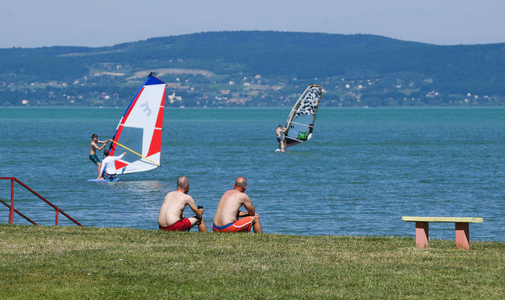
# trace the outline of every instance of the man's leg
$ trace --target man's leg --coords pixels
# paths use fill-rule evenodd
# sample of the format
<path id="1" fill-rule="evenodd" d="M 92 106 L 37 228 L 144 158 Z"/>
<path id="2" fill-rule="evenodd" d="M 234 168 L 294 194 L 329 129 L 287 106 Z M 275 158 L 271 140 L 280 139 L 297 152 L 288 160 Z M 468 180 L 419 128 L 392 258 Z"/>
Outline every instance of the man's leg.
<path id="1" fill-rule="evenodd" d="M 256 214 L 256 215 L 252 217 L 253 221 L 253 229 L 254 233 L 263 233 L 262 231 L 262 227 L 260 223 L 260 219 L 259 215 Z"/>
<path id="2" fill-rule="evenodd" d="M 205 223 L 203 219 L 202 219 L 199 225 L 198 226 L 199 232 L 207 232 L 207 228 Z"/>
<path id="3" fill-rule="evenodd" d="M 97 162 L 98 169 L 97 170 L 97 175 L 98 173 L 97 179 L 100 179 L 101 177 L 100 170 L 102 165 L 101 162 Z"/>
<path id="4" fill-rule="evenodd" d="M 187 219 L 190 220 L 192 229 L 195 225 L 198 225 L 198 228 L 200 232 L 207 232 L 207 229 L 203 219 L 202 218 L 201 222 L 195 217 L 191 217 Z"/>

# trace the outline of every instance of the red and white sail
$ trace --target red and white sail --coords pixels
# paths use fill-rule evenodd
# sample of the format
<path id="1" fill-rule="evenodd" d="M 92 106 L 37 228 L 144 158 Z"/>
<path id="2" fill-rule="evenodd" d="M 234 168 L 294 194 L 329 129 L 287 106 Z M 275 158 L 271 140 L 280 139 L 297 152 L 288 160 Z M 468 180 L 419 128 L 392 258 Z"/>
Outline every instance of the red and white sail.
<path id="1" fill-rule="evenodd" d="M 160 158 L 164 109 L 166 87 L 165 83 L 154 76 L 150 75 L 143 84 L 131 102 L 123 116 L 120 120 L 110 150 L 110 155 L 119 155 L 126 151 L 127 155 L 115 162 L 117 171 L 117 174 L 122 174 L 147 171 L 154 169 L 160 166 Z"/>

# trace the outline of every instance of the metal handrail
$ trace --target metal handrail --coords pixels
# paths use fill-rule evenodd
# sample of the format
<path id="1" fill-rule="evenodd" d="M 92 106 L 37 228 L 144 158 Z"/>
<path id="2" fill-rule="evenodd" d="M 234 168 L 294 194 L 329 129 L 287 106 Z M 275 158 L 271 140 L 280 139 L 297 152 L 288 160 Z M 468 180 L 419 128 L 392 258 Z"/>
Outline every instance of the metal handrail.
<path id="1" fill-rule="evenodd" d="M 55 221 L 55 226 L 58 226 L 59 213 L 60 213 L 79 226 L 83 226 L 79 222 L 75 220 L 56 206 L 54 205 L 39 194 L 20 181 L 14 177 L 0 177 L 0 180 L 11 180 L 11 204 L 9 205 L 0 199 L 0 201 L 10 209 L 9 214 L 9 224 L 14 224 L 14 212 L 15 212 L 36 226 L 37 224 L 28 218 L 15 209 L 14 208 L 14 182 L 16 182 L 45 202 L 49 205 L 54 208 L 56 212 Z"/>

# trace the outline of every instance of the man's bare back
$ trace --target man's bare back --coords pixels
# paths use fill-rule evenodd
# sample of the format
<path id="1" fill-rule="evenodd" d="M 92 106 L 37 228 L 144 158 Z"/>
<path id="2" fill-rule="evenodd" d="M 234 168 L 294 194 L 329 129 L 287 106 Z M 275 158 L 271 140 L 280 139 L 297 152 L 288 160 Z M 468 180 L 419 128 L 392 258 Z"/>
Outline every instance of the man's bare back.
<path id="1" fill-rule="evenodd" d="M 158 221 L 159 225 L 163 227 L 169 226 L 182 219 L 183 212 L 186 205 L 194 205 L 196 209 L 195 203 L 192 197 L 180 191 L 175 191 L 168 193 L 165 197 L 164 202 L 161 208 Z"/>
<path id="2" fill-rule="evenodd" d="M 252 226 L 255 233 L 262 233 L 262 228 L 259 219 L 261 218 L 256 214 L 255 209 L 249 197 L 244 193 L 247 187 L 247 182 L 245 178 L 241 177 L 236 179 L 233 190 L 226 191 L 223 195 L 219 202 L 213 222 L 213 230 L 219 232 L 249 232 L 252 224 Z M 242 212 L 239 210 L 243 205 L 247 212 Z"/>
<path id="3" fill-rule="evenodd" d="M 160 230 L 175 231 L 189 231 L 193 226 L 198 225 L 199 232 L 208 232 L 204 221 L 202 217 L 204 211 L 202 207 L 197 207 L 192 197 L 186 194 L 189 192 L 189 179 L 184 176 L 180 176 L 177 182 L 177 190 L 169 193 L 165 197 L 164 201 L 160 210 L 158 221 Z M 195 213 L 195 217 L 184 218 L 183 212 L 186 205 L 190 206 L 191 210 Z"/>
<path id="4" fill-rule="evenodd" d="M 232 223 L 238 220 L 238 214 L 240 208 L 243 204 L 247 210 L 248 206 L 251 210 L 250 214 L 255 215 L 255 211 L 254 207 L 251 208 L 252 204 L 249 198 L 246 194 L 241 192 L 237 190 L 230 190 L 225 192 L 220 201 L 218 205 L 214 219 L 214 224 L 218 226 L 223 226 L 227 224 Z"/>

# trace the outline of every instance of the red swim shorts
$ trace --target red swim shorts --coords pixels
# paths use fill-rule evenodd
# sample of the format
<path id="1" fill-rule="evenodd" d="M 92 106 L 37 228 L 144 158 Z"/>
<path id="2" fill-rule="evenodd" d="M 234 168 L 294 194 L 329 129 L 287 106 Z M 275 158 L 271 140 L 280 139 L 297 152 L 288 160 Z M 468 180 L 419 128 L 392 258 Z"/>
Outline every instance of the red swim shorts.
<path id="1" fill-rule="evenodd" d="M 189 219 L 185 218 L 185 219 L 180 220 L 173 224 L 169 226 L 165 227 L 159 226 L 160 231 L 161 230 L 172 231 L 190 231 L 191 227 L 191 222 Z"/>
<path id="2" fill-rule="evenodd" d="M 214 232 L 250 232 L 251 228 L 253 224 L 253 218 L 249 216 L 247 216 L 233 223 L 230 223 L 223 226 L 218 226 L 214 224 L 213 225 L 212 227 Z"/>

